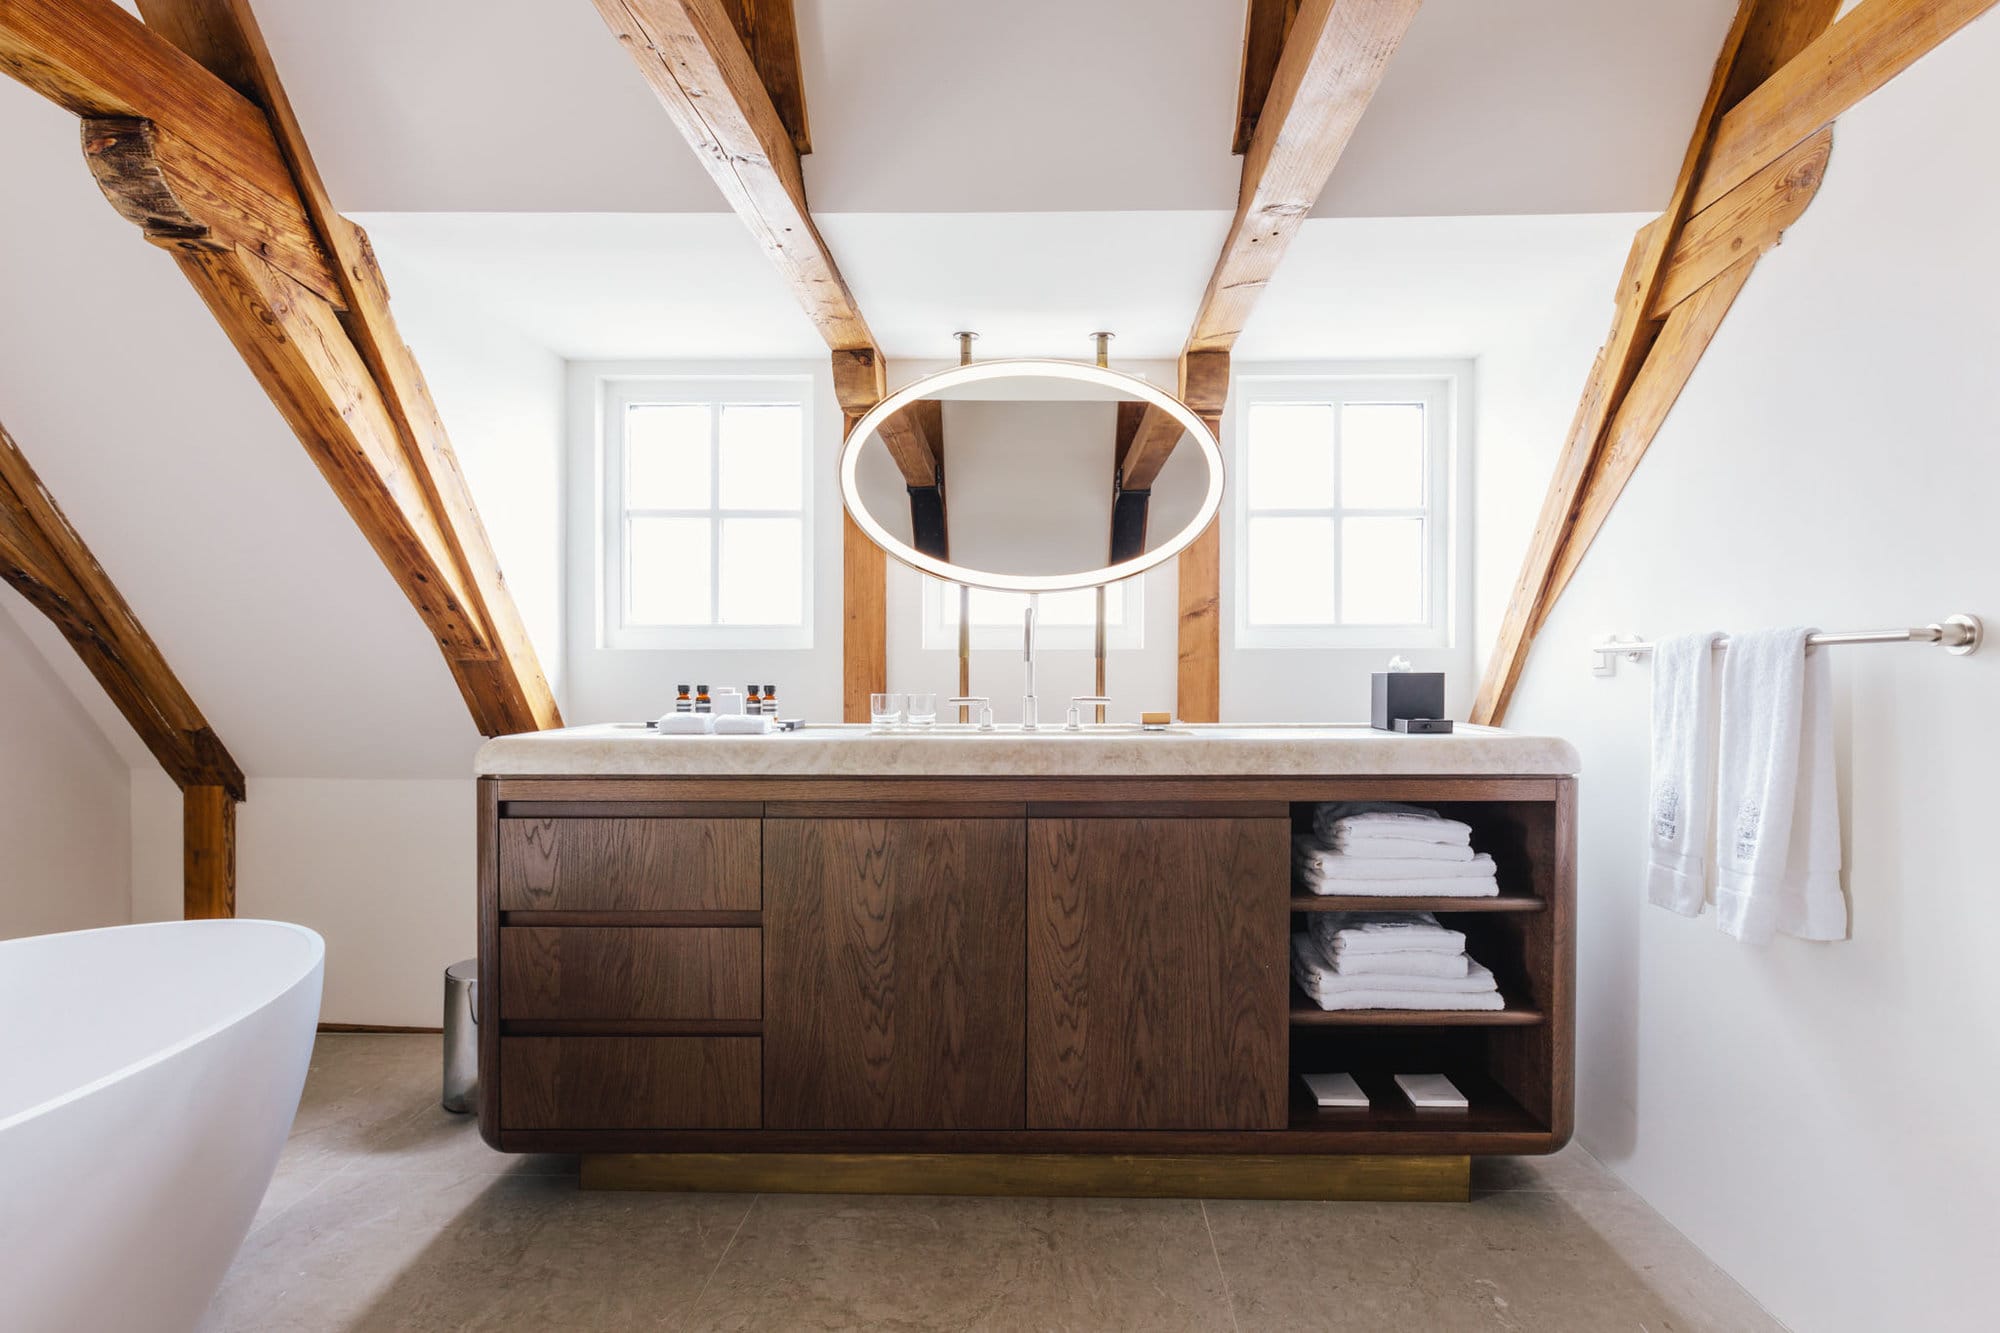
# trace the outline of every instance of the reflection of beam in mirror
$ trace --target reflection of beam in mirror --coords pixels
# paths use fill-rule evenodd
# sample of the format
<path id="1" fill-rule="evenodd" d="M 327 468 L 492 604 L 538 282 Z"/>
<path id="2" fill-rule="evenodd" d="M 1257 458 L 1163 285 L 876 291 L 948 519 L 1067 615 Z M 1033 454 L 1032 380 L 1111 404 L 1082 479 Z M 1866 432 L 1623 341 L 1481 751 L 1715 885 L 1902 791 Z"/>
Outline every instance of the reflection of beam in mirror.
<path id="1" fill-rule="evenodd" d="M 948 514 L 945 499 L 944 450 L 942 403 L 933 399 L 920 399 L 886 418 L 877 431 L 903 477 L 908 490 L 913 544 L 920 552 L 944 560 L 949 560 Z"/>

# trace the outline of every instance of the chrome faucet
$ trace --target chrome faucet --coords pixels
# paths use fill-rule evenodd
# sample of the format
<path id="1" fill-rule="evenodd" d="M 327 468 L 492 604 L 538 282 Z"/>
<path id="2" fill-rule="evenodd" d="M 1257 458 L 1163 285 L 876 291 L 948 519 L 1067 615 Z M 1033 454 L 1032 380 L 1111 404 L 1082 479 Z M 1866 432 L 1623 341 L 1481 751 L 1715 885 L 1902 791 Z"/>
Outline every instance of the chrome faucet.
<path id="1" fill-rule="evenodd" d="M 1025 688 L 1021 726 L 1023 731 L 1032 731 L 1038 729 L 1038 704 L 1036 680 L 1035 647 L 1035 634 L 1037 615 L 1035 602 L 1032 596 L 1024 614 L 1024 639 L 1023 658 L 1025 665 Z"/>

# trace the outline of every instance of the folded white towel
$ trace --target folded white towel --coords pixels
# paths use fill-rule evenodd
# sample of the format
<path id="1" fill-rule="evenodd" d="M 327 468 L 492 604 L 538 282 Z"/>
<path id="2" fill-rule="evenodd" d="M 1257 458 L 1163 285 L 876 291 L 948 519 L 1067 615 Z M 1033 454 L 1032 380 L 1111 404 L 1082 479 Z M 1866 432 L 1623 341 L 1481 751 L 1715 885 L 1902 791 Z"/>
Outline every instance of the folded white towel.
<path id="1" fill-rule="evenodd" d="M 1717 911 L 1720 928 L 1739 939 L 1761 943 L 1780 930 L 1809 939 L 1842 939 L 1847 933 L 1846 903 L 1840 885 L 1840 828 L 1833 762 L 1830 681 L 1823 653 L 1806 650 L 1807 627 L 1733 635 L 1723 665 L 1717 828 Z"/>
<path id="2" fill-rule="evenodd" d="M 1494 859 L 1487 853 L 1477 853 L 1463 861 L 1441 861 L 1422 858 L 1379 858 L 1351 856 L 1329 850 L 1309 835 L 1298 835 L 1294 837 L 1293 858 L 1295 868 L 1329 879 L 1381 880 L 1396 879 L 1429 879 L 1453 877 L 1477 878 L 1494 876 L 1496 869 Z"/>
<path id="3" fill-rule="evenodd" d="M 1711 788 L 1713 782 L 1714 662 L 1713 645 L 1718 633 L 1711 631 L 1663 639 L 1653 652 L 1651 691 L 1651 791 L 1646 878 L 1648 900 L 1654 904 L 1686 916 L 1699 916 L 1706 902 Z"/>
<path id="4" fill-rule="evenodd" d="M 716 714 L 714 730 L 717 735 L 755 735 L 770 734 L 774 729 L 774 719 L 766 715 Z"/>
<path id="5" fill-rule="evenodd" d="M 1475 994 L 1497 989 L 1497 982 L 1489 969 L 1469 960 L 1465 974 L 1458 977 L 1429 976 L 1416 973 L 1363 975 L 1346 974 L 1326 959 L 1317 941 L 1307 932 L 1294 933 L 1292 941 L 1292 967 L 1304 988 L 1319 995 L 1355 991 L 1400 991 L 1457 994 Z M 1403 955 L 1407 957 L 1421 957 L 1425 955 Z"/>
<path id="6" fill-rule="evenodd" d="M 1359 837 L 1349 836 L 1337 840 L 1330 850 L 1344 857 L 1362 859 L 1419 860 L 1449 862 L 1471 861 L 1476 854 L 1469 844 L 1422 841 L 1417 839 L 1390 837 Z"/>
<path id="7" fill-rule="evenodd" d="M 1470 841 L 1470 827 L 1460 821 L 1447 819 L 1436 811 L 1425 807 L 1389 802 L 1336 802 L 1317 805 L 1314 814 L 1314 830 L 1329 843 L 1345 835 L 1376 837 L 1396 837 L 1420 841 L 1465 843 Z"/>
<path id="8" fill-rule="evenodd" d="M 1298 883 L 1314 896 L 1336 896 L 1402 898 L 1479 898 L 1499 896 L 1498 880 L 1490 876 L 1484 879 L 1463 877 L 1414 879 L 1333 879 L 1302 873 L 1297 878 Z"/>
<path id="9" fill-rule="evenodd" d="M 1453 994 L 1400 990 L 1377 990 L 1322 993 L 1302 986 L 1301 990 L 1322 1010 L 1398 1010 L 1501 1011 L 1505 1009 L 1505 1000 L 1497 990 L 1473 994 Z"/>
<path id="10" fill-rule="evenodd" d="M 1344 959 L 1350 955 L 1413 952 L 1462 954 L 1466 942 L 1463 932 L 1442 927 L 1434 914 L 1427 912 L 1340 912 L 1312 914 L 1310 930 L 1328 956 Z"/>
<path id="11" fill-rule="evenodd" d="M 1391 952 L 1359 952 L 1333 951 L 1329 957 L 1329 949 L 1315 931 L 1314 938 L 1323 957 L 1328 957 L 1327 966 L 1339 976 L 1378 979 L 1400 976 L 1409 976 L 1458 979 L 1470 975 L 1472 962 L 1464 952 L 1402 950 Z"/>
<path id="12" fill-rule="evenodd" d="M 703 713 L 675 713 L 664 714 L 656 723 L 656 730 L 663 735 L 708 734 L 714 730 L 714 715 Z"/>

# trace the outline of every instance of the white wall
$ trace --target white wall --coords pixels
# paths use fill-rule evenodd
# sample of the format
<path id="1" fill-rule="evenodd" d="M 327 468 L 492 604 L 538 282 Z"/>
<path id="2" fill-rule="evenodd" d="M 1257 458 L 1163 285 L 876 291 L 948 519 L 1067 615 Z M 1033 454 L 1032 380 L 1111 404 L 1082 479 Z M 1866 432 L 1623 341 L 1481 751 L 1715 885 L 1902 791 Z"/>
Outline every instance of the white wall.
<path id="1" fill-rule="evenodd" d="M 1606 630 L 1654 635 L 1806 622 L 1836 629 L 1920 623 L 1965 610 L 2000 625 L 2000 554 L 1986 510 L 2000 490 L 1991 393 L 2000 356 L 2000 263 L 1991 244 L 2000 173 L 1952 165 L 1991 162 L 1990 127 L 2000 109 L 2000 21 L 1985 17 L 1840 120 L 1827 181 L 1808 213 L 1756 271 L 1541 636 L 1508 723 L 1570 736 L 1582 751 L 1579 1136 L 1786 1323 L 1804 1331 L 1991 1328 L 1995 1197 L 2000 1191 L 2000 1154 L 1986 1121 L 2000 1094 L 2000 990 L 1993 982 L 2000 903 L 1988 834 L 2000 796 L 2000 650 L 1961 659 L 1924 646 L 1832 649 L 1851 941 L 1748 948 L 1719 935 L 1709 917 L 1690 921 L 1641 905 L 1649 677 L 1643 667 L 1592 680 L 1583 648 Z"/>
<path id="2" fill-rule="evenodd" d="M 130 769 L 16 620 L 40 616 L 10 589 L 0 587 L 0 762 L 0 938 L 121 924 L 133 919 L 127 811 Z"/>

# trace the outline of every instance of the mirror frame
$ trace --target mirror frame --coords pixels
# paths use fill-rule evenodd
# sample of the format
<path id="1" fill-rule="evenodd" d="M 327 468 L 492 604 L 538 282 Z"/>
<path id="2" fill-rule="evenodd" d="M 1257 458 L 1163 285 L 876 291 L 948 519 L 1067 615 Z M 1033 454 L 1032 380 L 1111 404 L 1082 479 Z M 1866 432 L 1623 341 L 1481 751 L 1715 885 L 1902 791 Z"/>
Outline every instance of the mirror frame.
<path id="1" fill-rule="evenodd" d="M 1225 482 L 1223 457 L 1219 442 L 1200 417 L 1173 395 L 1143 379 L 1095 365 L 1062 360 L 1022 358 L 974 362 L 925 376 L 883 398 L 857 422 L 843 444 L 838 471 L 844 508 L 871 541 L 901 563 L 951 583 L 1000 591 L 1053 592 L 1095 587 L 1135 577 L 1181 554 L 1218 518 Z M 861 506 L 856 477 L 860 451 L 887 417 L 934 391 L 994 379 L 1028 377 L 1060 378 L 1109 387 L 1166 410 L 1182 424 L 1208 464 L 1208 487 L 1194 521 L 1169 541 L 1130 560 L 1071 575 L 1009 575 L 973 570 L 925 555 L 888 532 Z"/>

